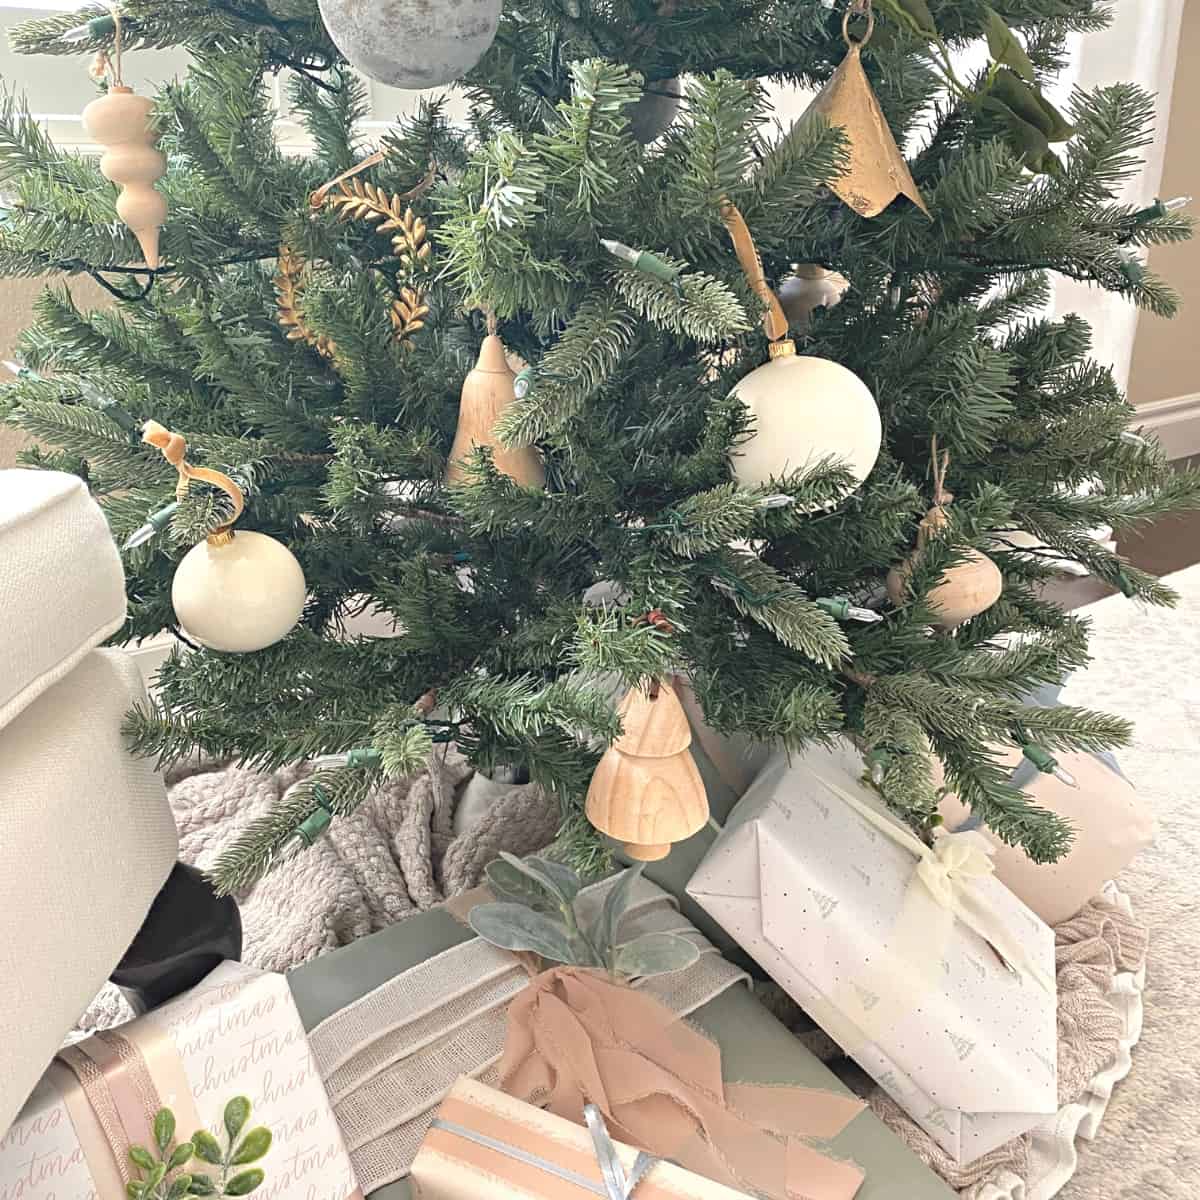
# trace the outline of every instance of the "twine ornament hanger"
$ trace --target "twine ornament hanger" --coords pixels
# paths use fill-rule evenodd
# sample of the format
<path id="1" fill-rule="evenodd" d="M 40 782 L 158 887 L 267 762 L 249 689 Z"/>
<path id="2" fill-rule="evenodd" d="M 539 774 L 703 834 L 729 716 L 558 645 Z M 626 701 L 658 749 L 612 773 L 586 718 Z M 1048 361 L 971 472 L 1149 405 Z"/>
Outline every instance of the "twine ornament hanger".
<path id="1" fill-rule="evenodd" d="M 188 494 L 191 481 L 195 480 L 213 485 L 227 494 L 233 502 L 233 514 L 208 533 L 207 542 L 213 546 L 226 545 L 234 539 L 233 527 L 244 511 L 245 500 L 243 491 L 229 476 L 213 469 L 193 466 L 186 459 L 187 444 L 182 435 L 170 431 L 152 419 L 143 426 L 143 442 L 154 446 L 162 452 L 163 456 L 178 472 L 176 498 L 182 501 Z"/>

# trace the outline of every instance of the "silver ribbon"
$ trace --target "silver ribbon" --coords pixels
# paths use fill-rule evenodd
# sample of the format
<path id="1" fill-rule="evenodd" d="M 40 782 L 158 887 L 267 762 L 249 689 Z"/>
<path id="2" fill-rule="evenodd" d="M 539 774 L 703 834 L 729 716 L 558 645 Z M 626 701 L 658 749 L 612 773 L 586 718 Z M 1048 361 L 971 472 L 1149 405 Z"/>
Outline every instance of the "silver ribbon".
<path id="1" fill-rule="evenodd" d="M 640 1151 L 628 1176 L 598 1109 L 590 1104 L 585 1106 L 585 1115 L 604 1183 L 598 1184 L 580 1174 L 535 1154 L 456 1123 L 437 1118 L 431 1127 L 439 1129 L 543 1171 L 607 1200 L 630 1200 L 639 1183 L 661 1159 Z"/>

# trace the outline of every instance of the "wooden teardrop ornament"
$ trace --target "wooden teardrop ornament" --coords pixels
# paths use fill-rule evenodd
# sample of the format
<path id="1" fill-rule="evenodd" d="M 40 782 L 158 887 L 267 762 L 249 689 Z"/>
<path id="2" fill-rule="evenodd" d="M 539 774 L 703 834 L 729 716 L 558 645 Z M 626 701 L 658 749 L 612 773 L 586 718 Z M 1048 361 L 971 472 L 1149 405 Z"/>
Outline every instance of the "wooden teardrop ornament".
<path id="1" fill-rule="evenodd" d="M 625 697 L 619 709 L 624 732 L 604 754 L 591 780 L 586 803 L 586 816 L 597 829 L 620 841 L 629 857 L 639 861 L 654 861 L 667 857 L 673 844 L 697 833 L 708 820 L 709 808 L 703 783 L 690 753 L 691 735 L 685 712 L 673 688 L 662 682 L 652 694 L 634 688 Z"/>
<path id="2" fill-rule="evenodd" d="M 467 474 L 463 460 L 469 455 L 473 446 L 491 447 L 496 468 L 524 487 L 541 487 L 545 486 L 545 474 L 538 452 L 532 447 L 508 448 L 498 443 L 493 432 L 497 420 L 515 400 L 514 384 L 515 376 L 508 364 L 502 340 L 494 334 L 484 338 L 476 365 L 468 374 L 463 383 L 457 429 L 450 453 L 446 479 L 448 483 L 461 483 Z"/>
<path id="3" fill-rule="evenodd" d="M 964 561 L 948 569 L 927 596 L 927 601 L 939 617 L 938 628 L 951 630 L 988 609 L 999 599 L 1003 589 L 1003 577 L 996 564 L 980 551 L 971 548 Z M 949 522 L 944 507 L 935 505 L 921 522 L 918 531 L 917 547 L 903 562 L 889 571 L 886 584 L 889 597 L 897 605 L 904 602 L 909 579 L 929 539 L 939 535 Z"/>
<path id="4" fill-rule="evenodd" d="M 154 269 L 159 266 L 159 232 L 167 214 L 167 200 L 153 185 L 166 171 L 166 159 L 156 147 L 158 136 L 149 119 L 153 101 L 148 97 L 136 95 L 126 85 L 113 85 L 105 95 L 89 103 L 83 112 L 82 119 L 88 136 L 105 149 L 99 164 L 102 175 L 121 188 L 116 204 L 117 214 L 138 240 L 147 267 Z"/>

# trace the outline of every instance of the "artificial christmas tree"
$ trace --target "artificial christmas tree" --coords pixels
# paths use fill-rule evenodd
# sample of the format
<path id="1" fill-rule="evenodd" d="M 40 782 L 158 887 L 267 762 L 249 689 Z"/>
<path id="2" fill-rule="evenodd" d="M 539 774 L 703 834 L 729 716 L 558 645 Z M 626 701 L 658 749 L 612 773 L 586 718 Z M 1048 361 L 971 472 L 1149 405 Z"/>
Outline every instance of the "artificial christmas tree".
<path id="1" fill-rule="evenodd" d="M 1172 593 L 1086 536 L 1101 523 L 1121 529 L 1200 501 L 1200 477 L 1171 471 L 1155 444 L 1122 438 L 1132 414 L 1077 318 L 1045 319 L 1049 271 L 1088 281 L 1165 314 L 1174 296 L 1152 273 L 1125 270 L 1129 249 L 1188 236 L 1186 215 L 1115 200 L 1150 135 L 1151 98 L 1128 85 L 1075 94 L 1064 117 L 1042 95 L 1075 34 L 1103 26 L 1098 0 L 886 0 L 829 7 L 817 0 L 508 0 L 493 45 L 465 78 L 472 119 L 456 128 L 437 99 L 387 133 L 359 192 L 325 188 L 368 154 L 355 126 L 365 95 L 322 25 L 316 0 L 177 2 L 126 0 L 125 49 L 186 44 L 196 60 L 186 80 L 163 86 L 156 108 L 168 211 L 156 269 L 141 269 L 133 236 L 114 220 L 114 190 L 89 160 L 57 150 L 14 102 L 0 112 L 0 172 L 10 203 L 0 235 L 0 273 L 87 272 L 121 297 L 117 309 L 86 314 L 52 285 L 21 347 L 29 372 L 4 391 L 0 413 L 52 446 L 29 459 L 84 476 L 123 539 L 172 501 L 175 472 L 137 434 L 151 417 L 184 435 L 198 463 L 230 473 L 248 493 L 244 526 L 286 543 L 302 565 L 308 596 L 298 629 L 257 654 L 179 653 L 161 671 L 158 707 L 133 713 L 127 730 L 139 751 L 173 760 L 198 750 L 273 766 L 320 754 L 369 750 L 319 770 L 217 870 L 230 887 L 268 866 L 313 812 L 346 813 L 381 775 L 418 767 L 435 741 L 456 741 L 480 768 L 517 767 L 562 797 L 567 849 L 586 866 L 598 846 L 580 806 L 602 748 L 620 733 L 603 676 L 616 672 L 626 685 L 686 673 L 712 727 L 794 747 L 844 730 L 877 755 L 879 790 L 919 832 L 935 821 L 934 754 L 955 791 L 998 834 L 1044 861 L 1063 853 L 1070 831 L 1014 789 L 991 749 L 1022 735 L 1053 748 L 1093 750 L 1125 739 L 1125 723 L 1074 708 L 1026 709 L 1019 697 L 1086 659 L 1086 627 L 1038 594 L 1053 563 L 997 547 L 992 532 L 1017 527 L 1135 597 L 1166 604 Z M 765 288 L 800 262 L 839 272 L 851 285 L 797 348 L 853 372 L 878 403 L 884 442 L 870 475 L 824 460 L 747 488 L 733 483 L 737 449 L 754 435 L 737 387 L 786 332 L 758 321 L 767 293 L 748 287 L 725 224 L 732 207 L 754 234 Z M 486 335 L 485 310 L 508 351 L 530 365 L 485 441 L 540 456 L 546 485 L 522 486 L 482 444 L 446 484 L 462 386 Z M 218 500 L 198 487 L 127 556 L 130 620 L 121 637 L 143 637 L 176 625 L 169 594 L 176 561 L 224 519 Z M 848 54 L 887 118 L 834 127 L 814 112 L 780 137 L 771 131 L 761 77 L 821 87 Z M 948 569 L 985 545 L 1004 577 L 1000 600 L 950 634 L 927 599 Z M 24 23 L 12 35 L 21 52 L 72 54 L 109 47 L 112 25 L 94 7 Z M 934 493 L 927 466 L 934 433 L 953 457 L 947 484 L 957 499 L 890 605 L 882 592 L 888 568 L 907 557 Z M 908 157 L 893 200 L 843 204 L 865 155 L 894 139 Z M 683 76 L 681 113 L 651 146 L 627 126 L 644 82 Z M 286 68 L 291 105 L 313 137 L 309 156 L 284 156 L 273 137 L 269 84 Z M 393 638 L 348 637 L 342 618 L 372 607 L 395 622 Z M 421 221 L 428 253 L 378 232 L 389 221 Z M 840 598 L 881 609 L 874 625 L 839 624 Z M 964 80 L 956 52 L 987 41 L 989 64 Z M 583 592 L 604 581 L 613 601 L 588 606 Z M 797 389 L 796 404 L 838 403 Z M 890 159 L 870 174 L 899 178 Z M 634 248 L 625 262 L 603 244 Z"/>

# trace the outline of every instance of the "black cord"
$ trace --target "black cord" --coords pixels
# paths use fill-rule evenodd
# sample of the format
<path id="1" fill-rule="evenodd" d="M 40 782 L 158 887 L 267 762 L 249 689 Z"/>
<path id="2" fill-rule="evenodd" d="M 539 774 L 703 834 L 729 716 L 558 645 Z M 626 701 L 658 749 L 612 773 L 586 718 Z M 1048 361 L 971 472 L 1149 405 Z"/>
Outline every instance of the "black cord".
<path id="1" fill-rule="evenodd" d="M 201 650 L 200 646 L 194 643 L 183 634 L 177 625 L 172 624 L 168 626 L 169 631 L 176 639 L 189 648 L 195 651 Z"/>
<path id="2" fill-rule="evenodd" d="M 133 303 L 141 302 L 147 299 L 157 277 L 157 271 L 145 268 L 141 269 L 147 272 L 149 276 L 144 286 L 136 293 L 125 292 L 109 283 L 100 273 L 97 269 L 85 266 L 85 271 L 95 282 L 116 299 Z M 141 273 L 130 270 L 125 273 Z"/>

